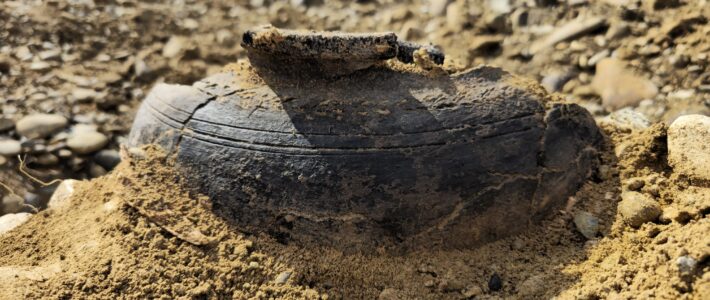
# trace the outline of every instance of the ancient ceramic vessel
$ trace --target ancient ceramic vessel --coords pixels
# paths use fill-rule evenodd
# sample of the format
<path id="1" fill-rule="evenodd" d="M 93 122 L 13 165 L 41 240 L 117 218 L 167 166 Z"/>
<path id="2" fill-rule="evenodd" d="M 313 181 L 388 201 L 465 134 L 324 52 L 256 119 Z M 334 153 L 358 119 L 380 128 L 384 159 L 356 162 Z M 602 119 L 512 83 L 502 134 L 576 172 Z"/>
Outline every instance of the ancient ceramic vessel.
<path id="1" fill-rule="evenodd" d="M 249 62 L 240 62 L 191 86 L 160 84 L 153 89 L 140 108 L 128 141 L 132 147 L 156 142 L 176 157 L 178 166 L 193 188 L 210 196 L 216 211 L 246 232 L 266 232 L 285 242 L 317 243 L 355 251 L 371 251 L 378 248 L 469 247 L 519 231 L 561 205 L 585 181 L 595 160 L 600 134 L 589 112 L 574 104 L 553 103 L 539 87 L 496 68 L 480 67 L 452 75 L 434 75 L 382 63 L 396 57 L 405 62 L 415 61 L 418 54 L 439 64 L 444 58 L 434 49 L 399 42 L 394 34 L 350 35 L 345 34 L 285 31 L 267 28 L 245 33 L 242 45 L 248 50 Z"/>

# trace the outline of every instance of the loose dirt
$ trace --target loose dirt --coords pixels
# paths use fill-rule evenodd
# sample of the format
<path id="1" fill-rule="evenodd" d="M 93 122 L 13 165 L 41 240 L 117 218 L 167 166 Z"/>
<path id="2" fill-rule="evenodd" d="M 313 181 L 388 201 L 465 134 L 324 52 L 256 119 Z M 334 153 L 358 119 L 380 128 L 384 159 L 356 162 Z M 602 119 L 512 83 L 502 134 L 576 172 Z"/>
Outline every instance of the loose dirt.
<path id="1" fill-rule="evenodd" d="M 149 148 L 131 155 L 124 151 L 124 161 L 109 175 L 79 184 L 68 209 L 44 211 L 19 228 L 0 237 L 0 265 L 3 270 L 0 297 L 113 298 L 121 296 L 167 298 L 178 297 L 256 299 L 278 298 L 295 299 L 339 298 L 394 299 L 466 299 L 528 298 L 591 299 L 618 298 L 703 299 L 709 295 L 710 275 L 710 218 L 710 188 L 692 185 L 665 164 L 665 126 L 658 124 L 642 132 L 628 131 L 609 126 L 604 128 L 609 138 L 600 169 L 569 202 L 565 208 L 538 225 L 520 224 L 531 228 L 525 233 L 473 249 L 365 255 L 347 254 L 331 249 L 280 243 L 267 236 L 244 236 L 214 214 L 207 198 L 184 190 L 170 160 L 157 149 Z M 642 192 L 657 196 L 664 210 L 675 214 L 635 229 L 626 225 L 616 211 L 619 194 L 631 178 L 644 178 Z M 573 216 L 582 210 L 600 217 L 599 239 L 588 240 L 575 230 Z M 689 270 L 688 257 L 695 263 Z"/>

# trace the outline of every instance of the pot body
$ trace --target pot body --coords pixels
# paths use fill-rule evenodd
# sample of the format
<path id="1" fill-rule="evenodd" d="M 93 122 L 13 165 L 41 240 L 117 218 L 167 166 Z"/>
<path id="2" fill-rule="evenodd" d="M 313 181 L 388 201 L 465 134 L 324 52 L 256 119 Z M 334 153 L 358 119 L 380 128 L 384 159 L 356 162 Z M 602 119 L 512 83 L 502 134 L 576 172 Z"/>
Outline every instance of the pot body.
<path id="1" fill-rule="evenodd" d="M 293 240 L 335 246 L 344 250 L 367 251 L 383 247 L 469 247 L 517 232 L 564 202 L 584 182 L 592 167 L 600 134 L 592 118 L 584 109 L 572 104 L 546 104 L 539 90 L 496 68 L 482 67 L 452 76 L 428 76 L 381 67 L 375 67 L 337 78 L 304 77 L 294 74 L 257 73 L 245 63 L 189 86 L 158 85 L 151 91 L 138 112 L 129 140 L 130 146 L 157 143 L 176 156 L 178 166 L 193 188 L 211 197 L 216 211 L 246 232 L 268 232 L 284 242 Z"/>

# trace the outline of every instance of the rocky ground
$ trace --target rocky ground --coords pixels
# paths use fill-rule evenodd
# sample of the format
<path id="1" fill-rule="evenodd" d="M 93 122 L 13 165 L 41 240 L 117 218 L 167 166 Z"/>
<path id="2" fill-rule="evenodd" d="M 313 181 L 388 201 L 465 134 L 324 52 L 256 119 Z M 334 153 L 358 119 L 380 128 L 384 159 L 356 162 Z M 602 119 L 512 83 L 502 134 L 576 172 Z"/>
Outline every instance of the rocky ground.
<path id="1" fill-rule="evenodd" d="M 244 29 L 267 23 L 286 28 L 353 31 L 393 31 L 403 39 L 439 45 L 448 56 L 446 63 L 459 69 L 487 63 L 539 81 L 547 90 L 586 107 L 596 117 L 611 142 L 608 156 L 595 177 L 562 214 L 548 220 L 543 230 L 488 246 L 481 253 L 448 254 L 401 262 L 413 271 L 397 277 L 384 271 L 367 278 L 352 258 L 324 255 L 300 263 L 266 240 L 261 247 L 267 256 L 284 257 L 285 264 L 305 270 L 292 276 L 295 290 L 277 291 L 272 295 L 313 296 L 316 291 L 344 295 L 361 290 L 360 297 L 409 297 L 414 290 L 425 298 L 510 297 L 527 295 L 595 298 L 630 297 L 649 290 L 658 298 L 701 298 L 709 293 L 708 262 L 710 243 L 702 233 L 708 231 L 708 148 L 710 104 L 710 2 L 705 0 L 593 1 L 580 0 L 476 1 L 443 0 L 423 1 L 324 1 L 312 0 L 190 1 L 70 0 L 34 1 L 1 1 L 0 7 L 0 176 L 3 218 L 19 222 L 45 208 L 60 179 L 88 179 L 106 174 L 120 163 L 119 147 L 130 129 L 133 114 L 149 89 L 157 82 L 191 83 L 245 56 L 239 44 Z M 260 284 L 286 267 L 269 265 L 268 270 L 252 273 L 255 287 L 242 290 L 249 295 L 275 290 Z M 0 266 L 29 263 L 4 250 Z M 547 282 L 559 283 L 560 289 L 530 290 Z M 353 279 L 372 284 L 361 286 L 344 284 Z M 452 255 L 461 265 L 440 263 Z M 75 284 L 67 293 L 88 292 Z M 337 264 L 352 266 L 351 271 L 330 267 Z M 696 114 L 670 126 L 681 115 Z M 7 238 L 0 238 L 4 249 L 11 249 Z M 548 260 L 536 256 L 540 253 L 560 258 Z M 133 281 L 136 287 L 150 279 Z M 18 240 L 23 233 L 9 233 Z M 392 278 L 392 284 L 377 283 Z M 479 263 L 495 259 L 500 263 Z M 245 243 L 234 236 L 235 244 Z"/>

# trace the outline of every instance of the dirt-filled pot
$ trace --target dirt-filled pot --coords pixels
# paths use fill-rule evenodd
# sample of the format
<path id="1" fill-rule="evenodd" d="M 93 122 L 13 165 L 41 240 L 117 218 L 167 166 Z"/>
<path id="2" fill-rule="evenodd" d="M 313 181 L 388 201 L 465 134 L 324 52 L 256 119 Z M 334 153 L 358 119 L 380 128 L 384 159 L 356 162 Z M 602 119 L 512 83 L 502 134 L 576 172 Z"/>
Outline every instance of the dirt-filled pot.
<path id="1" fill-rule="evenodd" d="M 243 43 L 251 60 L 226 67 L 224 71 L 190 86 L 159 84 L 149 94 L 139 110 L 128 141 L 132 147 L 157 142 L 176 157 L 177 164 L 193 188 L 210 196 L 215 210 L 246 232 L 268 232 L 283 241 L 314 242 L 347 250 L 368 251 L 383 247 L 469 247 L 520 231 L 559 206 L 580 187 L 591 171 L 601 136 L 589 112 L 574 104 L 551 103 L 539 87 L 496 68 L 480 67 L 452 75 L 434 75 L 384 64 L 385 59 L 424 56 L 436 61 L 439 56 L 435 51 L 417 48 L 397 41 L 395 35 L 348 35 L 328 33 L 307 33 L 263 29 L 245 33 Z"/>

